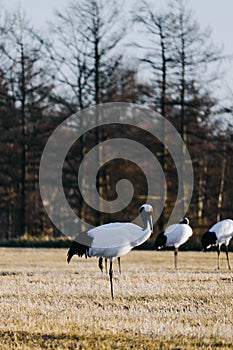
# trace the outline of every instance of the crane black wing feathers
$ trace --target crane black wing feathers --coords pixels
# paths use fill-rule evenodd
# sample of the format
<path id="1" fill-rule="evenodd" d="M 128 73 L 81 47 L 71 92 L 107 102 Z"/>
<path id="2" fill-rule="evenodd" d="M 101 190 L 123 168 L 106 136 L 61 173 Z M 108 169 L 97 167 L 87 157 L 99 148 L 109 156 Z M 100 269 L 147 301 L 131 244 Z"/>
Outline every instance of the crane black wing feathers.
<path id="1" fill-rule="evenodd" d="M 204 251 L 206 251 L 209 246 L 215 245 L 217 241 L 217 237 L 215 232 L 206 231 L 208 232 L 204 233 L 201 240 Z"/>
<path id="2" fill-rule="evenodd" d="M 80 243 L 73 241 L 71 246 L 67 254 L 67 262 L 69 263 L 73 255 L 77 254 L 77 255 L 81 257 L 85 254 L 85 257 L 87 257 L 87 250 L 89 247 Z"/>
<path id="3" fill-rule="evenodd" d="M 167 240 L 167 238 L 165 234 L 164 233 L 163 231 L 162 233 L 160 233 L 157 237 L 155 241 L 154 248 L 154 249 L 159 250 L 157 249 L 165 248 Z"/>
<path id="4" fill-rule="evenodd" d="M 90 246 L 93 240 L 93 238 L 89 236 L 88 236 L 87 232 L 89 231 L 86 231 L 79 234 L 78 234 L 74 241 L 73 241 L 69 250 L 67 254 L 67 262 L 69 263 L 73 255 L 75 255 L 75 254 L 81 257 L 84 255 L 87 257 L 87 253 Z"/>

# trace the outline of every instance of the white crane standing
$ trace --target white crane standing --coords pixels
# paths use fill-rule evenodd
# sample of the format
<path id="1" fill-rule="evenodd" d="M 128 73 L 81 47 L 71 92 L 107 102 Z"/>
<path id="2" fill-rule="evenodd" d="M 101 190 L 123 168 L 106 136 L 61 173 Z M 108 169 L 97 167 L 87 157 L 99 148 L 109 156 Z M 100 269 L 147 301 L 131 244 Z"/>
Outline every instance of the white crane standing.
<path id="1" fill-rule="evenodd" d="M 229 271 L 231 268 L 228 253 L 228 248 L 230 241 L 233 236 L 233 220 L 229 219 L 225 219 L 225 220 L 220 221 L 213 225 L 207 232 L 202 235 L 202 240 L 201 238 L 203 248 L 205 252 L 206 250 L 212 246 L 217 246 L 218 261 L 217 266 L 218 270 L 220 267 L 220 255 L 221 245 L 224 244 L 226 248 L 226 254 Z"/>
<path id="2" fill-rule="evenodd" d="M 179 222 L 181 223 L 171 225 L 166 228 L 165 232 L 160 233 L 157 237 L 155 241 L 154 248 L 157 250 L 164 248 L 169 246 L 174 247 L 174 260 L 175 268 L 177 268 L 177 264 L 178 248 L 183 244 L 191 237 L 193 233 L 192 229 L 189 225 L 189 220 L 185 217 Z"/>
<path id="3" fill-rule="evenodd" d="M 113 279 L 112 281 L 113 272 L 112 265 L 114 257 L 119 257 L 125 255 L 133 248 L 145 242 L 150 236 L 153 230 L 152 215 L 153 210 L 151 205 L 143 204 L 140 208 L 141 217 L 144 224 L 142 228 L 132 223 L 119 223 L 119 222 L 102 225 L 89 230 L 78 235 L 73 242 L 67 254 L 67 261 L 69 263 L 73 255 L 89 257 L 98 257 L 110 259 L 110 264 L 109 273 L 111 293 L 112 299 L 114 299 L 113 286 Z M 83 240 L 89 244 L 78 243 Z"/>

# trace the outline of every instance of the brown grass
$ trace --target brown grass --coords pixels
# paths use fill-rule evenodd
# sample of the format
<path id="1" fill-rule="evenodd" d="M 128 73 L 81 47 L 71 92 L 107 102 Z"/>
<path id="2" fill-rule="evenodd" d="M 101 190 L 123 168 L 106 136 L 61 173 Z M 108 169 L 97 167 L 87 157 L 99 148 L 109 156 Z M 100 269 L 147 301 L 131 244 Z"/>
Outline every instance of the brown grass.
<path id="1" fill-rule="evenodd" d="M 66 260 L 66 249 L 39 249 L 1 248 L 0 290 L 0 349 L 124 349 L 232 349 L 233 329 L 233 304 L 232 299 L 233 291 L 232 274 L 226 270 L 225 256 L 222 256 L 222 266 L 220 272 L 216 271 L 216 253 L 188 252 L 180 252 L 178 259 L 178 271 L 173 270 L 173 252 L 156 252 L 134 251 L 122 258 L 122 275 L 119 276 L 116 262 L 114 268 L 115 301 L 111 301 L 108 276 L 99 272 L 96 258 L 85 260 L 75 256 L 68 266 Z"/>

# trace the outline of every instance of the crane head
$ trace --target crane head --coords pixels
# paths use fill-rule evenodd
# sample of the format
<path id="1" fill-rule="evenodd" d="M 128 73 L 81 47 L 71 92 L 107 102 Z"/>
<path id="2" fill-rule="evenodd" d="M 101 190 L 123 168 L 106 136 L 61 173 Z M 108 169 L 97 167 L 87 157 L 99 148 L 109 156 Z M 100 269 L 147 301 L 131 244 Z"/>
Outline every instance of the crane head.
<path id="1" fill-rule="evenodd" d="M 187 217 L 183 217 L 180 222 L 180 224 L 189 224 L 189 219 Z"/>
<path id="2" fill-rule="evenodd" d="M 146 226 L 148 221 L 149 221 L 151 232 L 153 231 L 153 226 L 152 217 L 153 209 L 151 205 L 147 204 L 143 204 L 140 208 L 139 210 L 141 214 L 142 218 L 143 221 L 145 226 Z"/>
<path id="3" fill-rule="evenodd" d="M 153 209 L 151 205 L 147 204 L 143 204 L 140 208 L 139 210 L 141 214 L 144 210 L 144 212 L 149 213 L 152 215 L 153 211 Z"/>

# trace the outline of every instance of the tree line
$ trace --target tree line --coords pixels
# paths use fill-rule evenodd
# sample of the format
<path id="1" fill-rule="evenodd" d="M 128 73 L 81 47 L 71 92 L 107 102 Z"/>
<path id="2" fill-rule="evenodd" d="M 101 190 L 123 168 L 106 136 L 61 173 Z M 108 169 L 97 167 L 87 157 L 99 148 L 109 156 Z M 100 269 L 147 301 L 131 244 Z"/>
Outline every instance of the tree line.
<path id="1" fill-rule="evenodd" d="M 232 217 L 233 180 L 232 171 L 232 133 L 231 122 L 233 107 L 224 103 L 217 93 L 224 75 L 218 68 L 225 58 L 222 50 L 213 44 L 211 32 L 201 28 L 185 0 L 170 0 L 162 11 L 157 11 L 149 0 L 140 0 L 124 20 L 118 3 L 112 0 L 108 2 L 101 0 L 71 0 L 64 8 L 57 10 L 52 21 L 44 32 L 36 30 L 21 11 L 8 12 L 1 8 L 0 21 L 0 137 L 1 161 L 0 184 L 0 240 L 7 240 L 29 235 L 55 237 L 61 234 L 49 220 L 41 202 L 38 177 L 41 156 L 47 140 L 56 127 L 70 115 L 93 105 L 108 102 L 128 102 L 146 106 L 159 113 L 173 124 L 187 145 L 192 161 L 194 173 L 194 188 L 192 200 L 187 214 L 196 233 L 194 240 L 198 240 L 198 235 L 219 219 Z M 175 167 L 166 147 L 157 140 L 151 140 L 151 136 L 134 127 L 122 128 L 116 126 L 97 128 L 80 137 L 68 153 L 63 169 L 63 184 L 66 197 L 74 211 L 94 225 L 111 221 L 129 220 L 135 217 L 138 207 L 144 203 L 147 191 L 145 176 L 135 164 L 118 159 L 101 168 L 96 179 L 97 190 L 107 201 L 116 198 L 115 185 L 119 179 L 128 178 L 134 186 L 134 196 L 129 210 L 111 215 L 96 212 L 85 203 L 77 185 L 77 170 L 85 154 L 99 142 L 119 136 L 137 140 L 147 146 L 157 156 L 166 177 L 167 190 L 163 192 L 165 207 L 155 227 L 155 233 L 164 228 L 169 217 L 177 195 L 177 176 Z M 183 186 L 183 198 L 187 189 Z"/>

